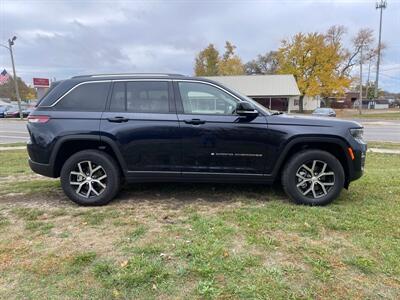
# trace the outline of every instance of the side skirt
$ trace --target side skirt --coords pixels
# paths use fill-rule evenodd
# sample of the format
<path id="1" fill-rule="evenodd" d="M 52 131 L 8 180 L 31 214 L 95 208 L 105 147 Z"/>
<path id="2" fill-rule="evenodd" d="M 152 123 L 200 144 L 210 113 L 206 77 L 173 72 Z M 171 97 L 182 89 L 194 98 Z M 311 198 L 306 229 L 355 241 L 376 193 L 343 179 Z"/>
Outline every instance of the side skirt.
<path id="1" fill-rule="evenodd" d="M 134 183 L 135 182 L 206 182 L 215 183 L 253 183 L 272 184 L 274 180 L 272 176 L 268 175 L 258 174 L 250 174 L 228 173 L 214 173 L 178 172 L 159 172 L 155 171 L 141 172 L 133 172 L 129 171 L 127 174 L 126 181 Z"/>

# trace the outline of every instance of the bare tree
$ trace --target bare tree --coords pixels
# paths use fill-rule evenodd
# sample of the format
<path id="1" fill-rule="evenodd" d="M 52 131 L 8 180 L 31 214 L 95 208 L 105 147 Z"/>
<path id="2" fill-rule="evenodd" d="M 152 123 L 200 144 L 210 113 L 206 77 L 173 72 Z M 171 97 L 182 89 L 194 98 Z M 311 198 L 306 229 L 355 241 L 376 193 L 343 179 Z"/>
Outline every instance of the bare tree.
<path id="1" fill-rule="evenodd" d="M 342 75 L 349 75 L 355 65 L 359 64 L 359 55 L 362 50 L 369 50 L 374 42 L 374 34 L 372 29 L 368 28 L 364 28 L 359 30 L 357 34 L 352 39 L 352 45 L 351 49 L 348 49 L 343 46 L 343 39 L 347 32 L 347 28 L 342 25 L 334 25 L 329 28 L 325 35 L 325 39 L 331 44 L 342 57 L 342 62 L 336 67 L 338 67 L 337 71 Z"/>
<path id="2" fill-rule="evenodd" d="M 325 36 L 327 41 L 336 46 L 337 46 L 341 45 L 343 38 L 343 36 L 347 33 L 347 29 L 345 26 L 341 25 L 332 25 L 328 30 Z"/>
<path id="3" fill-rule="evenodd" d="M 366 98 L 371 98 L 374 96 L 372 94 L 371 97 L 370 97 L 369 92 L 370 86 L 375 84 L 370 81 L 371 66 L 376 60 L 378 53 L 378 48 L 372 48 L 374 49 L 369 49 L 365 56 L 365 61 L 368 62 L 368 69 L 366 85 L 366 95 L 365 93 Z M 383 50 L 386 49 L 386 45 L 383 43 L 381 43 L 381 50 L 380 48 L 381 58 L 382 56 Z"/>
<path id="4" fill-rule="evenodd" d="M 278 66 L 277 53 L 276 51 L 270 51 L 263 55 L 258 55 L 257 58 L 252 60 L 245 64 L 245 68 L 246 74 L 250 75 L 253 74 L 275 74 Z"/>
<path id="5" fill-rule="evenodd" d="M 348 56 L 347 61 L 342 70 L 342 72 L 351 72 L 352 68 L 357 64 L 361 62 L 357 59 L 361 51 L 371 49 L 372 44 L 374 41 L 374 34 L 372 29 L 368 28 L 364 28 L 359 30 L 355 37 L 354 36 L 352 40 L 353 48 L 349 53 Z M 365 62 L 365 58 L 363 58 L 363 62 Z"/>

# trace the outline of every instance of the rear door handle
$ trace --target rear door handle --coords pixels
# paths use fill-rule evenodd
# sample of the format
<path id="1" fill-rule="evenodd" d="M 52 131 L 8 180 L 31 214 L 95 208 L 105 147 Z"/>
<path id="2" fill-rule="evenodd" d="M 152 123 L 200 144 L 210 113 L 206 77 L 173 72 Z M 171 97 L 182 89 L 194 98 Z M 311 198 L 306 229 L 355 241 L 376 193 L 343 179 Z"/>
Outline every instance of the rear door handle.
<path id="1" fill-rule="evenodd" d="M 106 119 L 110 122 L 118 123 L 127 122 L 129 119 L 125 117 L 119 116 L 115 116 L 117 117 L 108 118 Z"/>
<path id="2" fill-rule="evenodd" d="M 184 120 L 185 123 L 188 124 L 196 125 L 205 124 L 205 121 L 204 120 L 196 119 L 192 119 L 190 120 Z"/>

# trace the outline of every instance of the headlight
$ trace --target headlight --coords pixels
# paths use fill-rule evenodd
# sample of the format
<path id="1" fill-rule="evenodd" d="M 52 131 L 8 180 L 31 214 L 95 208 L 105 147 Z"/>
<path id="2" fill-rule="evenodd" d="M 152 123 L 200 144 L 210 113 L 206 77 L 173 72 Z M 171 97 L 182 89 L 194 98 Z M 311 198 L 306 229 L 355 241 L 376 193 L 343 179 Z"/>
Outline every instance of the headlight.
<path id="1" fill-rule="evenodd" d="M 363 128 L 353 128 L 349 130 L 351 131 L 350 132 L 353 137 L 357 142 L 361 143 L 365 143 L 363 139 Z"/>

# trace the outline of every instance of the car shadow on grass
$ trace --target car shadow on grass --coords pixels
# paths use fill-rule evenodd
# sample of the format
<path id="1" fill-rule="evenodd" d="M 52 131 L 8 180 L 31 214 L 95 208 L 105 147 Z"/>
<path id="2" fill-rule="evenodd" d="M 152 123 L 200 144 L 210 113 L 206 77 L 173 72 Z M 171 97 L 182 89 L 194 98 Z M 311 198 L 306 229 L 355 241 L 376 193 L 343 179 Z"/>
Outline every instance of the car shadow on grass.
<path id="1" fill-rule="evenodd" d="M 277 183 L 271 186 L 262 184 L 246 184 L 242 183 L 238 184 L 210 183 L 132 183 L 123 185 L 118 195 L 108 205 L 115 207 L 124 206 L 147 205 L 145 206 L 162 205 L 176 207 L 180 207 L 184 205 L 200 203 L 204 206 L 211 205 L 242 203 L 263 203 L 274 200 L 288 202 L 288 199 L 279 183 Z M 11 193 L 0 196 L 0 204 L 21 205 L 51 207 L 66 207 L 77 206 L 65 196 L 59 184 L 50 183 L 50 187 L 45 186 L 43 189 L 38 188 L 33 190 L 29 189 L 26 192 L 21 190 L 17 193 Z"/>
<path id="2" fill-rule="evenodd" d="M 166 202 L 187 203 L 200 201 L 213 203 L 224 202 L 234 202 L 239 201 L 243 202 L 250 201 L 263 202 L 273 200 L 280 200 L 287 201 L 287 198 L 281 186 L 277 184 L 271 186 L 259 184 L 238 184 L 208 183 L 143 183 L 139 184 L 127 184 L 123 187 L 113 203 L 122 203 L 126 201 L 130 201 L 141 202 L 145 201 L 158 202 Z"/>

